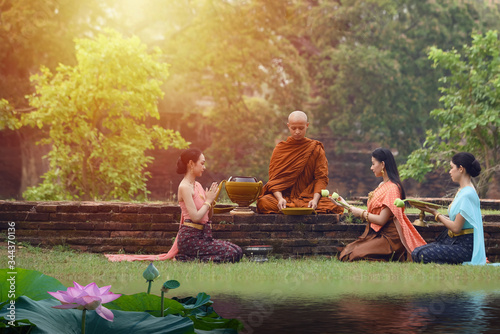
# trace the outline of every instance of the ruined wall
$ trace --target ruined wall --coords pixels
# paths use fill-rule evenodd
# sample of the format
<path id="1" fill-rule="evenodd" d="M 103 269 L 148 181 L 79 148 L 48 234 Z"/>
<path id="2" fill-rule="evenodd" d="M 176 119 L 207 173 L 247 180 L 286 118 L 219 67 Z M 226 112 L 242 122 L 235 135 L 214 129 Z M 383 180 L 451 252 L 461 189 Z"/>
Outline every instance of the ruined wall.
<path id="1" fill-rule="evenodd" d="M 143 204 L 108 202 L 18 202 L 0 201 L 0 232 L 6 233 L 9 222 L 15 222 L 15 241 L 45 246 L 62 245 L 81 251 L 101 253 L 119 253 L 117 252 L 152 254 L 166 253 L 170 249 L 179 227 L 180 207 L 161 204 Z M 339 215 L 315 215 L 297 216 L 275 215 L 233 216 L 229 214 L 213 215 L 212 224 L 214 238 L 230 241 L 243 247 L 253 245 L 273 245 L 273 254 L 281 256 L 335 255 L 346 245 L 361 235 L 365 228 L 364 224 L 345 224 Z M 485 217 L 485 238 L 487 254 L 491 261 L 500 261 L 500 216 Z M 423 238 L 430 242 L 443 230 L 442 224 L 434 224 L 427 227 L 417 227 Z M 412 222 L 417 215 L 408 215 Z M 427 215 L 427 219 L 434 219 Z"/>

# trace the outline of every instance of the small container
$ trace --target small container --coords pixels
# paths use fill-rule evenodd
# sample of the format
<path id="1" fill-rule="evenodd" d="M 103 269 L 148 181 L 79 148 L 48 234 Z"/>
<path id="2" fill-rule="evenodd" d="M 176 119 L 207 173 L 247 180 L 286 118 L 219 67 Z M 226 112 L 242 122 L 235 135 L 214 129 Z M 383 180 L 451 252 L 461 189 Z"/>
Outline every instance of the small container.
<path id="1" fill-rule="evenodd" d="M 268 255 L 272 252 L 273 248 L 271 245 L 252 245 L 254 246 L 249 246 L 245 247 L 245 254 L 249 257 L 251 261 L 258 262 L 264 262 L 268 261 Z"/>

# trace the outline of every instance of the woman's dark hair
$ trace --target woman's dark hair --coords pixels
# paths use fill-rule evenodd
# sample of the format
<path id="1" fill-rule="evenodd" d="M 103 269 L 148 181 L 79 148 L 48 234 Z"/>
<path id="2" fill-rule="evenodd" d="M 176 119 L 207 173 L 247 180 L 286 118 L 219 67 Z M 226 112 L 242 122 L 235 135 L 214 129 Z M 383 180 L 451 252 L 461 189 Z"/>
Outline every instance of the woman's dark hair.
<path id="1" fill-rule="evenodd" d="M 176 172 L 179 174 L 184 174 L 187 172 L 187 168 L 189 161 L 193 161 L 195 163 L 197 162 L 199 158 L 202 153 L 200 149 L 194 148 L 193 148 L 183 151 L 177 161 L 177 168 Z"/>
<path id="2" fill-rule="evenodd" d="M 391 181 L 397 185 L 400 191 L 401 195 L 401 199 L 405 199 L 406 197 L 404 188 L 401 181 L 396 163 L 393 155 L 391 151 L 387 149 L 383 148 L 376 148 L 372 153 L 372 157 L 374 157 L 377 161 L 385 163 L 385 168 L 388 176 Z"/>
<path id="3" fill-rule="evenodd" d="M 481 171 L 481 167 L 480 164 L 475 158 L 473 154 L 466 152 L 459 152 L 452 157 L 452 162 L 458 167 L 462 166 L 471 177 L 475 177 L 479 175 Z"/>

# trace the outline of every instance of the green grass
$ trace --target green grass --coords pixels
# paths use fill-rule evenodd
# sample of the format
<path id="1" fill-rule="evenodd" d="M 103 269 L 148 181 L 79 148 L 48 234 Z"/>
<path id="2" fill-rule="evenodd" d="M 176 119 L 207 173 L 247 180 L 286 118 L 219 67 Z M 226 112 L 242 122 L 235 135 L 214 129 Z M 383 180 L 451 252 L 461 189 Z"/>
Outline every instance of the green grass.
<path id="1" fill-rule="evenodd" d="M 301 259 L 280 259 L 272 258 L 266 263 L 257 263 L 245 258 L 240 263 L 232 264 L 197 263 L 185 263 L 169 261 L 156 261 L 155 265 L 161 273 L 161 277 L 154 281 L 152 291 L 158 294 L 162 283 L 170 279 L 175 279 L 181 282 L 181 289 L 175 290 L 178 296 L 192 295 L 202 291 L 209 294 L 266 295 L 278 292 L 287 295 L 336 295 L 348 293 L 427 293 L 435 291 L 480 290 L 500 290 L 500 267 L 422 264 L 410 263 L 378 263 L 372 262 L 342 263 L 335 259 L 324 257 L 310 257 Z M 71 285 L 73 281 L 83 284 L 95 282 L 99 285 L 113 285 L 113 291 L 125 293 L 145 292 L 147 287 L 142 274 L 149 263 L 140 261 L 111 263 L 101 254 L 85 253 L 60 249 L 48 249 L 23 245 L 16 250 L 16 263 L 18 267 L 37 270 L 45 274 L 56 278 L 66 285 Z M 0 250 L 5 254 L 5 246 L 1 246 Z"/>

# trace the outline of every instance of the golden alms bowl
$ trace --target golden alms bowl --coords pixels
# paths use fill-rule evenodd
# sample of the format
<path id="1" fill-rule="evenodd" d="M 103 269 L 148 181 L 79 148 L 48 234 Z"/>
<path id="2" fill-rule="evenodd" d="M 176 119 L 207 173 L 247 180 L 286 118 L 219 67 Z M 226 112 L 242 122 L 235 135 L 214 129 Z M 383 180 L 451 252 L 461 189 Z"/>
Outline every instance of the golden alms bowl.
<path id="1" fill-rule="evenodd" d="M 219 192 L 224 184 L 226 192 L 228 196 L 231 201 L 238 204 L 238 208 L 235 208 L 230 214 L 253 214 L 253 211 L 249 207 L 257 198 L 260 194 L 262 189 L 262 181 L 257 181 L 256 177 L 239 176 L 231 177 L 227 180 L 222 181 L 219 185 Z"/>

